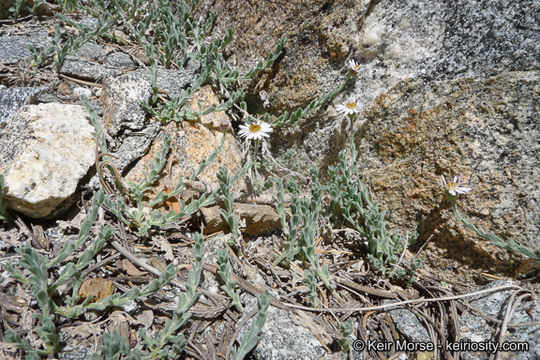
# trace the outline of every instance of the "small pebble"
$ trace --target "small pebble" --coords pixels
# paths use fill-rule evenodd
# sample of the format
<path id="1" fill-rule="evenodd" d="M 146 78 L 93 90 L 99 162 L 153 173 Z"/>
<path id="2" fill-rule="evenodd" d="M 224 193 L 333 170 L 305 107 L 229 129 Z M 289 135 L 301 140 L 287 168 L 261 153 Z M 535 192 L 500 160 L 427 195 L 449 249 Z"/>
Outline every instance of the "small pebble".
<path id="1" fill-rule="evenodd" d="M 92 91 L 90 89 L 81 87 L 78 87 L 73 90 L 73 94 L 78 97 L 80 97 L 83 95 L 87 97 L 88 98 L 92 95 Z"/>

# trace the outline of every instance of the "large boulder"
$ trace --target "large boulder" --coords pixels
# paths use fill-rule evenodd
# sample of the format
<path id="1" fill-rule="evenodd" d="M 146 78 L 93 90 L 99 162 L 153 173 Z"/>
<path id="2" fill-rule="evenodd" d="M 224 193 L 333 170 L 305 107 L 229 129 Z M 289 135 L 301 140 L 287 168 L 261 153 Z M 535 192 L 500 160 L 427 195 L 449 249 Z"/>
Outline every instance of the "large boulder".
<path id="1" fill-rule="evenodd" d="M 484 79 L 465 79 L 427 83 L 421 80 L 405 81 L 388 93 L 381 95 L 377 103 L 367 110 L 367 121 L 361 126 L 358 165 L 378 198 L 389 211 L 391 221 L 398 230 L 413 232 L 417 230 L 423 242 L 433 235 L 430 246 L 439 249 L 441 257 L 436 260 L 450 266 L 451 262 L 457 260 L 462 264 L 510 270 L 520 264 L 516 259 L 511 259 L 506 251 L 492 245 L 487 241 L 471 242 L 471 232 L 458 223 L 444 198 L 444 189 L 440 186 L 441 174 L 448 179 L 458 176 L 467 181 L 473 191 L 457 199 L 462 212 L 476 224 L 504 239 L 510 239 L 537 251 L 540 228 L 540 191 L 537 185 L 540 180 L 538 165 L 540 161 L 540 125 L 538 121 L 540 97 L 540 71 L 530 72 L 512 72 Z"/>

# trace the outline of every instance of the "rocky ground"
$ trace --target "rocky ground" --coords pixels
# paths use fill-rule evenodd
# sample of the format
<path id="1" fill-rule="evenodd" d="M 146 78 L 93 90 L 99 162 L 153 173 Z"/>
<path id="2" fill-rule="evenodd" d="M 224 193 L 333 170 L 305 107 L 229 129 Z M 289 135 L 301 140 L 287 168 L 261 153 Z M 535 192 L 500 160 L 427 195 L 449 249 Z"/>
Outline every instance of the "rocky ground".
<path id="1" fill-rule="evenodd" d="M 120 358 L 240 358 L 273 359 L 492 359 L 533 359 L 540 357 L 539 254 L 540 213 L 539 164 L 540 106 L 540 5 L 534 1 L 458 1 L 442 4 L 417 1 L 226 1 L 200 1 L 187 15 L 193 23 L 180 29 L 158 27 L 179 4 L 163 4 L 144 32 L 134 35 L 150 12 L 148 2 L 122 8 L 124 17 L 109 3 L 110 14 L 98 2 L 39 4 L 31 15 L 25 7 L 16 15 L 9 2 L 0 2 L 0 80 L 0 171 L 3 181 L 0 202 L 0 353 L 2 358 L 116 359 Z M 349 149 L 343 160 L 347 169 L 359 169 L 337 188 L 341 193 L 367 183 L 379 205 L 359 215 L 356 226 L 346 218 L 345 204 L 335 211 L 329 169 L 339 163 L 342 149 Z M 514 251 L 478 235 L 457 218 L 440 182 L 440 176 L 465 178 L 472 190 L 454 200 L 464 217 L 509 244 Z M 275 128 L 254 159 L 254 142 L 239 137 L 240 126 L 250 117 L 265 117 Z M 242 80 L 226 69 L 245 74 L 273 51 L 283 36 L 288 42 L 261 72 Z M 295 121 L 279 126 L 279 117 L 305 107 L 336 89 L 340 90 Z M 291 239 L 303 242 L 288 263 L 274 263 Z M 226 35 L 229 27 L 235 28 L 234 40 L 212 52 L 205 47 Z M 280 202 L 277 180 L 296 180 L 299 192 L 286 192 Z M 358 109 L 353 122 L 336 107 L 353 100 Z M 380 214 L 385 210 L 377 232 L 369 232 L 368 214 Z M 525 348 L 491 352 L 470 346 L 510 346 Z M 167 47 L 174 34 L 185 33 L 188 43 Z M 242 91 L 246 106 L 228 104 Z M 349 141 L 351 133 L 358 153 L 351 159 Z M 192 35 L 206 23 L 210 25 L 205 36 Z M 309 168 L 318 167 L 320 183 L 310 176 Z M 185 339 L 162 335 L 172 328 Z M 392 247 L 374 254 L 374 243 Z M 347 64 L 352 59 L 359 64 L 353 75 Z M 402 245 L 373 239 L 402 239 Z M 261 310 L 265 290 L 270 304 Z M 232 173 L 242 175 L 226 187 Z M 317 184 L 327 190 L 317 199 Z M 164 340 L 159 346 L 144 337 Z M 170 353 L 156 354 L 168 344 Z M 207 22 L 216 11 L 215 23 Z"/>

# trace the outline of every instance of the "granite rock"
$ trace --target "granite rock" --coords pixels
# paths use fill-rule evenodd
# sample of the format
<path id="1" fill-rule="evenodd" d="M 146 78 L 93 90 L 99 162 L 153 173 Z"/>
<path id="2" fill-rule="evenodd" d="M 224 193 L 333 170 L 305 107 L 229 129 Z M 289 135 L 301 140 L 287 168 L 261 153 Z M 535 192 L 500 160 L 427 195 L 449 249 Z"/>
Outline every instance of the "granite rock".
<path id="1" fill-rule="evenodd" d="M 223 112 L 214 112 L 197 121 L 183 121 L 178 123 L 172 122 L 163 128 L 152 144 L 148 152 L 130 171 L 127 175 L 126 180 L 132 182 L 138 182 L 149 171 L 151 162 L 161 150 L 164 135 L 168 133 L 171 137 L 171 141 L 168 164 L 164 170 L 164 175 L 155 186 L 157 191 L 163 190 L 164 186 L 170 189 L 174 189 L 181 178 L 189 177 L 193 171 L 198 169 L 201 162 L 209 157 L 225 137 L 224 147 L 213 163 L 209 164 L 197 179 L 214 188 L 218 183 L 216 174 L 220 166 L 225 166 L 230 174 L 239 170 L 243 165 L 240 150 L 233 135 L 228 131 L 224 131 L 209 126 L 214 123 L 230 123 L 229 117 Z M 194 99 L 206 99 L 198 105 L 192 102 L 187 105 L 193 110 L 198 110 L 199 105 L 205 108 L 213 104 L 218 104 L 220 101 L 209 86 L 199 89 L 199 94 L 193 94 Z M 245 189 L 245 182 L 241 178 L 234 187 L 234 191 Z"/>
<path id="2" fill-rule="evenodd" d="M 94 42 L 89 42 L 84 44 L 74 53 L 66 57 L 60 71 L 62 74 L 95 82 L 100 82 L 106 79 L 118 77 L 128 71 L 136 69 L 136 65 L 128 54 L 119 52 L 112 48 L 102 46 Z"/>
<path id="3" fill-rule="evenodd" d="M 537 165 L 540 161 L 540 124 L 537 119 L 540 113 L 540 71 L 506 73 L 485 79 L 464 78 L 459 80 L 432 82 L 418 80 L 404 81 L 389 92 L 380 96 L 374 105 L 366 111 L 367 121 L 358 124 L 361 129 L 357 136 L 359 154 L 358 165 L 364 178 L 388 212 L 390 222 L 402 232 L 419 232 L 421 242 L 433 236 L 428 247 L 441 252 L 443 262 L 459 260 L 461 272 L 471 266 L 502 271 L 512 271 L 523 265 L 524 259 L 492 245 L 489 241 L 476 238 L 473 233 L 458 222 L 445 199 L 440 177 L 452 178 L 459 175 L 474 190 L 456 200 L 462 213 L 474 223 L 504 239 L 511 239 L 533 250 L 539 249 L 538 236 L 540 229 L 540 191 L 537 185 L 540 180 L 540 172 Z"/>
<path id="4" fill-rule="evenodd" d="M 0 128 L 6 125 L 14 114 L 23 106 L 31 103 L 33 98 L 44 91 L 46 87 L 12 87 L 8 88 L 0 88 Z"/>
<path id="5" fill-rule="evenodd" d="M 132 59 L 130 55 L 123 52 L 115 52 L 107 56 L 107 57 L 103 63 L 108 66 L 115 67 L 123 69 L 134 69 L 137 67 L 136 66 Z"/>
<path id="6" fill-rule="evenodd" d="M 260 110 L 263 105 L 258 93 L 264 89 L 269 95 L 270 111 L 289 110 L 308 103 L 315 97 L 339 82 L 335 75 L 341 65 L 329 54 L 332 50 L 343 59 L 347 51 L 332 49 L 340 46 L 333 43 L 329 46 L 323 38 L 332 38 L 331 33 L 357 31 L 356 18 L 365 8 L 364 1 L 338 1 L 330 3 L 325 0 L 306 1 L 294 0 L 285 2 L 259 0 L 247 2 L 235 2 L 224 0 L 216 0 L 209 10 L 220 13 L 215 24 L 222 32 L 232 26 L 235 31 L 235 41 L 227 47 L 230 62 L 245 72 L 272 51 L 280 37 L 286 37 L 288 42 L 284 56 L 278 62 L 277 71 L 270 71 L 262 75 L 259 81 L 249 85 L 247 100 L 251 107 Z"/>
<path id="7" fill-rule="evenodd" d="M 130 165 L 135 161 L 143 157 L 150 147 L 160 130 L 160 123 L 149 123 L 142 131 L 126 131 L 126 136 L 117 149 L 113 154 L 116 157 L 110 160 L 121 173 Z"/>
<path id="8" fill-rule="evenodd" d="M 284 3 L 276 0 L 257 0 L 246 2 L 215 0 L 208 9 L 218 11 L 217 28 L 223 30 L 231 26 L 236 30 L 235 40 L 229 47 L 231 62 L 245 71 L 273 49 L 279 37 L 288 37 L 288 42 L 285 51 L 272 70 L 264 73 L 255 81 L 245 86 L 248 106 L 251 112 L 269 111 L 273 115 L 305 105 L 333 89 L 346 77 L 346 60 L 355 59 L 360 65 L 359 74 L 338 98 L 335 104 L 353 97 L 362 108 L 370 107 L 378 97 L 406 79 L 423 79 L 427 81 L 448 80 L 464 77 L 483 78 L 508 71 L 526 71 L 540 69 L 540 33 L 537 25 L 540 21 L 540 5 L 539 1 L 484 0 L 473 2 L 462 0 L 447 2 L 369 0 L 305 1 L 295 0 Z M 281 129 L 275 132 L 271 140 L 273 151 L 280 156 L 293 147 L 298 167 L 308 169 L 313 165 L 323 169 L 337 159 L 337 153 L 345 144 L 343 119 L 338 118 L 331 108 L 318 113 L 295 126 Z M 261 90 L 268 94 L 269 107 L 264 110 Z"/>
<path id="9" fill-rule="evenodd" d="M 100 82 L 105 79 L 117 77 L 123 74 L 122 69 L 115 67 L 102 65 L 98 63 L 87 60 L 71 59 L 66 59 L 63 64 L 61 70 L 61 74 L 82 79 L 87 81 Z"/>
<path id="10" fill-rule="evenodd" d="M 170 98 L 180 96 L 183 90 L 195 80 L 196 73 L 199 68 L 199 64 L 195 60 L 190 60 L 185 68 L 181 69 L 170 69 L 158 68 L 156 75 L 156 84 L 158 88 L 166 93 Z M 148 69 L 140 69 L 134 71 L 133 74 L 135 74 L 146 81 L 152 84 L 152 72 Z"/>
<path id="11" fill-rule="evenodd" d="M 260 360 L 278 360 L 297 359 L 301 360 L 322 359 L 328 358 L 330 354 L 326 351 L 321 342 L 314 334 L 316 326 L 311 319 L 305 318 L 300 319 L 293 314 L 269 305 L 267 312 L 267 316 L 260 339 L 256 347 L 253 351 L 253 358 Z M 247 308 L 246 314 L 256 309 L 257 303 L 254 297 L 250 295 L 241 296 Z M 248 328 L 248 326 L 240 332 L 241 336 Z"/>
<path id="12" fill-rule="evenodd" d="M 6 65 L 15 64 L 23 60 L 31 58 L 32 54 L 29 47 L 33 47 L 37 50 L 44 48 L 50 45 L 51 41 L 48 37 L 46 29 L 42 28 L 35 29 L 29 28 L 24 34 L 0 35 L 0 64 Z"/>
<path id="13" fill-rule="evenodd" d="M 266 205 L 239 203 L 235 203 L 233 207 L 233 211 L 237 216 L 241 223 L 245 221 L 245 229 L 242 229 L 242 233 L 249 235 L 260 235 L 281 227 L 279 217 L 275 210 L 271 206 Z M 229 226 L 223 219 L 220 214 L 221 206 L 212 206 L 212 207 L 200 209 L 206 222 L 205 233 L 210 234 L 220 231 L 229 231 Z"/>
<path id="14" fill-rule="evenodd" d="M 140 130 L 145 126 L 146 111 L 141 107 L 141 103 L 149 101 L 151 96 L 151 84 L 144 80 L 135 74 L 127 74 L 116 78 L 108 79 L 104 84 L 100 100 L 105 126 L 110 135 L 115 136 L 122 130 L 128 129 L 133 130 Z"/>
<path id="15" fill-rule="evenodd" d="M 95 141 L 92 134 L 94 130 L 84 107 L 78 105 L 50 104 L 28 105 L 22 108 L 0 133 L 0 173 L 4 173 L 4 197 L 9 207 L 31 217 L 38 218 L 51 215 L 67 206 L 74 195 L 80 180 L 85 176 L 95 160 Z"/>
<path id="16" fill-rule="evenodd" d="M 540 325 L 536 325 L 515 327 L 510 325 L 503 339 L 504 343 L 527 344 L 529 351 L 498 352 L 498 359 L 507 359 L 532 360 L 537 359 L 540 352 Z M 496 342 L 496 333 L 492 323 L 488 322 L 485 318 L 479 316 L 471 312 L 463 314 L 459 317 L 460 330 L 463 340 L 474 342 Z M 507 310 L 512 293 L 516 290 L 507 290 L 480 295 L 469 298 L 470 305 L 484 314 L 502 321 Z M 537 323 L 540 319 L 540 301 L 531 301 L 524 299 L 525 300 L 518 304 L 512 316 L 509 320 L 509 324 L 522 324 Z M 490 354 L 486 352 L 462 352 L 461 356 L 465 360 L 488 360 Z M 506 281 L 495 281 L 481 288 L 481 290 L 512 284 Z"/>
<path id="17" fill-rule="evenodd" d="M 100 62 L 104 62 L 109 54 L 110 54 L 114 51 L 113 49 L 96 43 L 92 41 L 84 43 L 79 49 L 70 55 L 69 54 L 68 58 L 73 59 L 83 59 L 91 61 Z"/>
<path id="18" fill-rule="evenodd" d="M 405 336 L 408 341 L 418 343 L 422 342 L 425 343 L 430 342 L 430 336 L 428 332 L 422 323 L 416 315 L 412 312 L 407 309 L 398 308 L 389 310 L 388 313 L 392 319 L 395 324 L 398 331 Z M 389 300 L 388 303 L 392 303 Z"/>

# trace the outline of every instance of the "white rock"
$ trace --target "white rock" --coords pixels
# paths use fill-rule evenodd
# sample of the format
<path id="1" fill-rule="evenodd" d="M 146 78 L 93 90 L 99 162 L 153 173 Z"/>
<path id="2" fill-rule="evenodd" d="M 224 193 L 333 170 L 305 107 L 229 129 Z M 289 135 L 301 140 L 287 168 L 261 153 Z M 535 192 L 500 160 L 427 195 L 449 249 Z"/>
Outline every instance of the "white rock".
<path id="1" fill-rule="evenodd" d="M 73 90 L 73 94 L 79 97 L 83 95 L 87 97 L 88 99 L 92 94 L 92 90 L 87 88 L 79 87 L 78 87 Z"/>
<path id="2" fill-rule="evenodd" d="M 95 141 L 92 134 L 94 130 L 89 121 L 89 117 L 84 107 L 77 105 L 67 105 L 55 103 L 24 106 L 15 116 L 8 126 L 0 131 L 0 171 L 5 177 L 4 193 L 9 207 L 34 218 L 44 217 L 58 210 L 58 206 L 75 194 L 78 183 L 95 161 Z"/>
<path id="3" fill-rule="evenodd" d="M 131 314 L 136 311 L 139 307 L 136 301 L 131 301 L 128 303 L 120 306 L 125 313 Z"/>

